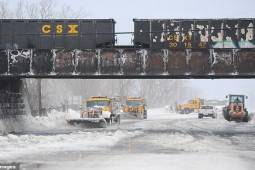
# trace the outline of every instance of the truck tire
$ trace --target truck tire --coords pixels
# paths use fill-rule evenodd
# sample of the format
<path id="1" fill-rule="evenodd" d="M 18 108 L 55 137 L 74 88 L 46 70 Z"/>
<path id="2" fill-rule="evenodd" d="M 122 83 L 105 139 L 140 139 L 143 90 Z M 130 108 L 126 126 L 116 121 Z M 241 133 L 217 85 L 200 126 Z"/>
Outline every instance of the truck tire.
<path id="1" fill-rule="evenodd" d="M 107 119 L 105 119 L 107 123 L 107 126 L 111 125 L 111 118 Z"/>
<path id="2" fill-rule="evenodd" d="M 118 123 L 120 126 L 121 120 L 120 115 L 118 115 Z"/>
<path id="3" fill-rule="evenodd" d="M 215 114 L 211 117 L 214 119 L 218 116 Z"/>
<path id="4" fill-rule="evenodd" d="M 247 110 L 244 118 L 243 117 L 243 122 L 248 122 L 249 121 L 249 117 L 248 112 Z"/>
<path id="5" fill-rule="evenodd" d="M 230 117 L 228 113 L 228 109 L 224 108 L 223 110 L 223 114 L 224 118 L 228 121 L 230 121 Z"/>
<path id="6" fill-rule="evenodd" d="M 144 117 L 142 118 L 147 119 L 147 110 L 144 110 Z"/>
<path id="7" fill-rule="evenodd" d="M 99 127 L 102 128 L 106 128 L 107 124 L 106 121 L 102 120 L 100 120 L 99 123 Z"/>
<path id="8" fill-rule="evenodd" d="M 189 108 L 185 108 L 184 110 L 184 114 L 189 114 L 190 113 L 190 109 Z"/>

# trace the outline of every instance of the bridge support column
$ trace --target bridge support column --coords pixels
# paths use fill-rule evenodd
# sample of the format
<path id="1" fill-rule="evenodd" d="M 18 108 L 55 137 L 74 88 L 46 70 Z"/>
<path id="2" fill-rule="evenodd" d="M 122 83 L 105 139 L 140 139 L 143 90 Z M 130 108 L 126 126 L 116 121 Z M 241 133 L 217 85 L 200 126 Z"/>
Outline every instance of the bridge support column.
<path id="1" fill-rule="evenodd" d="M 19 79 L 13 79 L 10 78 L 6 79 L 0 79 L 0 119 L 5 119 L 15 117 L 21 115 L 31 115 L 31 109 L 30 105 L 28 101 L 28 95 L 25 80 Z"/>

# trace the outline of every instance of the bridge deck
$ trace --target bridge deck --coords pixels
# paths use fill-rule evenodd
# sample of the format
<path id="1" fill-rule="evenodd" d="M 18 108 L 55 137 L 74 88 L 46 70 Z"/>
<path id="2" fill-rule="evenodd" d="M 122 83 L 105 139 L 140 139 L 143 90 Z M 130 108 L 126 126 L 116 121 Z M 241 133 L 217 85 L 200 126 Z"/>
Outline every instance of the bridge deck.
<path id="1" fill-rule="evenodd" d="M 67 78 L 88 78 L 92 79 L 97 78 L 209 78 L 255 78 L 255 49 L 228 49 L 182 50 L 168 50 L 166 49 L 158 50 L 127 48 L 114 48 L 112 49 L 63 50 L 54 49 L 50 50 L 0 50 L 0 78 Z"/>

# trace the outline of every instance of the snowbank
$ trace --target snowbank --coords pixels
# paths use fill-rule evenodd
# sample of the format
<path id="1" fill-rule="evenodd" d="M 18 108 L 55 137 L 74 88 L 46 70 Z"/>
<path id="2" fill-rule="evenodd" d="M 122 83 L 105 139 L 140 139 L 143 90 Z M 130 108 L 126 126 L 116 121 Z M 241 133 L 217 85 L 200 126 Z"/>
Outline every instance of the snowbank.
<path id="1" fill-rule="evenodd" d="M 125 130 L 117 130 L 115 131 L 104 131 L 80 132 L 75 132 L 70 134 L 52 135 L 45 136 L 27 135 L 21 135 L 21 136 L 10 134 L 6 136 L 0 136 L 0 160 L 17 160 L 21 161 L 26 159 L 26 156 L 31 155 L 35 156 L 37 154 L 51 154 L 55 152 L 64 151 L 83 151 L 104 150 L 116 144 L 120 141 L 125 138 L 137 136 L 143 132 L 138 131 L 134 131 L 130 132 Z"/>
<path id="2" fill-rule="evenodd" d="M 34 117 L 29 115 L 25 115 L 14 117 L 16 118 L 2 119 L 0 121 L 0 134 L 7 134 L 11 132 L 14 132 L 35 131 L 49 130 L 54 129 L 73 128 L 73 127 L 67 124 L 65 119 L 66 117 L 66 113 L 54 110 L 50 113 L 48 113 L 48 117 L 38 117 L 40 116 Z M 72 110 L 69 110 L 69 112 L 73 117 L 79 115 L 80 114 Z"/>
<path id="3" fill-rule="evenodd" d="M 70 110 L 69 108 L 68 113 L 65 114 L 65 119 L 67 120 L 72 119 L 76 119 L 80 118 L 80 113 L 75 111 L 71 109 Z"/>

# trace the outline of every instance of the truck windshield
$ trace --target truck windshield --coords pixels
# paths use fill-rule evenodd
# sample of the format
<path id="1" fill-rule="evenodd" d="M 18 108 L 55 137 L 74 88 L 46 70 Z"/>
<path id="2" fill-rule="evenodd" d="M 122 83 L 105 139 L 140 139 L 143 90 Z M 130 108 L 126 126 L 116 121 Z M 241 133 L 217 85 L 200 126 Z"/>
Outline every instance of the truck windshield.
<path id="1" fill-rule="evenodd" d="M 189 100 L 188 103 L 193 104 L 193 101 L 191 100 Z"/>
<path id="2" fill-rule="evenodd" d="M 93 101 L 87 101 L 87 107 L 102 106 L 108 106 L 109 105 L 109 101 L 105 100 L 97 100 Z"/>
<path id="3" fill-rule="evenodd" d="M 202 106 L 201 109 L 213 109 L 213 106 Z"/>
<path id="4" fill-rule="evenodd" d="M 238 96 L 232 95 L 234 96 L 230 96 L 230 103 L 243 103 L 244 101 L 244 96 Z"/>
<path id="5" fill-rule="evenodd" d="M 129 106 L 139 106 L 143 103 L 142 102 L 141 100 L 128 100 L 127 102 L 126 100 L 126 105 Z"/>

